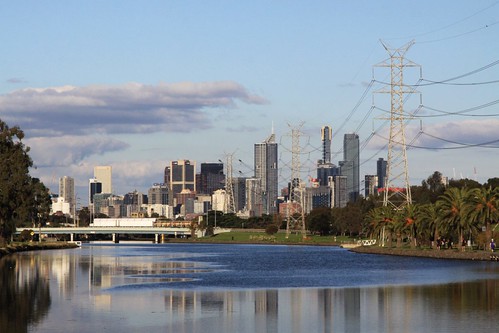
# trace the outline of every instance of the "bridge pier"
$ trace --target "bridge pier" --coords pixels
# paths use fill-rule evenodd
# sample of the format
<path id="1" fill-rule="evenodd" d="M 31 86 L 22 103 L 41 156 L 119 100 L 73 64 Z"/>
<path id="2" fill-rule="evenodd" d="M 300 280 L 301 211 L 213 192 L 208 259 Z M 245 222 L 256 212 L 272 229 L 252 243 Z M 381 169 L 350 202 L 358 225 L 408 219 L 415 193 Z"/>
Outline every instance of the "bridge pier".
<path id="1" fill-rule="evenodd" d="M 118 244 L 119 242 L 119 235 L 115 233 L 112 234 L 112 239 L 113 243 L 114 243 Z"/>
<path id="2" fill-rule="evenodd" d="M 159 234 L 155 234 L 155 242 L 156 244 L 159 243 Z"/>
<path id="3" fill-rule="evenodd" d="M 72 232 L 70 235 L 70 241 L 73 242 L 74 240 L 74 235 Z"/>

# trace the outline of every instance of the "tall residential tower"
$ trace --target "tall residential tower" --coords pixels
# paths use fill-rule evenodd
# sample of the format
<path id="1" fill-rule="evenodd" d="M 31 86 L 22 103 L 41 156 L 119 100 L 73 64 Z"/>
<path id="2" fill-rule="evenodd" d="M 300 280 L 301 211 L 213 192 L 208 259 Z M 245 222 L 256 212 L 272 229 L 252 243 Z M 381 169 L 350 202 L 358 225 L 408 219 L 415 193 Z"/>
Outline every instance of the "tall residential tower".
<path id="1" fill-rule="evenodd" d="M 359 198 L 360 184 L 360 166 L 359 143 L 359 137 L 356 133 L 344 134 L 343 150 L 344 156 L 344 160 L 340 162 L 341 175 L 347 177 L 347 185 L 346 190 L 348 194 L 348 199 L 351 203 L 355 201 Z"/>
<path id="2" fill-rule="evenodd" d="M 70 211 L 72 216 L 73 215 L 75 211 L 75 189 L 74 180 L 72 177 L 64 176 L 59 179 L 59 197 L 63 197 L 65 201 L 65 202 L 69 203 Z"/>
<path id="3" fill-rule="evenodd" d="M 110 166 L 95 166 L 94 169 L 94 178 L 99 182 L 102 184 L 102 192 L 100 193 L 112 193 L 112 167 Z"/>
<path id="4" fill-rule="evenodd" d="M 278 181 L 278 146 L 275 140 L 275 135 L 273 132 L 266 140 L 261 143 L 256 143 L 254 146 L 254 166 L 255 178 L 259 179 L 261 188 L 262 213 L 271 215 L 277 213 Z"/>

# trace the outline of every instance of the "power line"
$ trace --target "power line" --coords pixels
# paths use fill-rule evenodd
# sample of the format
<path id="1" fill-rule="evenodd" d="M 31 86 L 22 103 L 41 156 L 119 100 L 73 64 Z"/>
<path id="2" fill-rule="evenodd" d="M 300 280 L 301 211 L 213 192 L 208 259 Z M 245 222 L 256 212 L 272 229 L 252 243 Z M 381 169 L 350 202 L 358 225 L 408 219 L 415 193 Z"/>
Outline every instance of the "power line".
<path id="1" fill-rule="evenodd" d="M 456 25 L 461 23 L 479 14 L 486 11 L 491 8 L 499 4 L 499 1 L 498 1 L 470 15 L 437 29 L 422 33 L 410 36 L 396 38 L 392 38 L 388 40 L 403 39 L 414 39 L 414 38 L 423 36 L 435 33 Z"/>
<path id="2" fill-rule="evenodd" d="M 499 114 L 467 114 L 467 113 L 478 110 L 486 108 L 494 105 L 499 104 L 499 100 L 495 100 L 487 103 L 465 109 L 458 111 L 452 112 L 439 109 L 424 105 L 421 105 L 420 108 L 441 113 L 441 114 L 424 115 L 420 115 L 416 114 L 416 111 L 412 113 L 404 113 L 409 116 L 417 118 L 427 118 L 449 116 L 456 116 L 479 117 L 488 117 L 499 116 Z M 381 108 L 375 106 L 374 108 L 388 114 L 391 112 L 385 109 Z"/>
<path id="3" fill-rule="evenodd" d="M 459 34 L 442 38 L 433 40 L 421 41 L 417 43 L 422 44 L 439 42 L 452 39 L 458 38 L 466 35 L 471 34 L 484 29 L 488 29 L 490 27 L 499 23 L 499 21 L 495 21 L 495 22 L 481 26 L 481 27 L 475 29 Z"/>
<path id="4" fill-rule="evenodd" d="M 333 134 L 333 138 L 335 137 L 337 133 L 341 132 L 346 123 L 351 119 L 353 115 L 358 109 L 362 103 L 365 99 L 369 91 L 373 85 L 375 80 L 371 80 L 369 84 L 366 88 L 362 95 L 354 107 L 350 112 L 343 122 Z"/>
<path id="5" fill-rule="evenodd" d="M 429 136 L 435 139 L 454 144 L 461 145 L 457 147 L 435 147 L 423 146 L 411 144 L 406 144 L 407 147 L 428 150 L 449 150 L 462 149 L 479 147 L 486 148 L 499 149 L 499 146 L 489 146 L 495 143 L 499 143 L 499 139 L 486 142 L 482 143 L 472 144 L 466 143 L 462 143 L 442 138 L 437 137 L 429 134 L 425 132 L 421 132 L 420 136 L 424 134 L 424 135 Z M 384 140 L 388 141 L 388 138 L 384 137 L 377 133 L 375 135 L 383 139 Z"/>
<path id="6" fill-rule="evenodd" d="M 460 116 L 479 117 L 498 116 L 499 114 L 468 114 L 466 113 L 486 108 L 499 103 L 499 99 L 494 101 L 490 102 L 477 106 L 458 111 L 454 112 L 451 112 L 438 109 L 427 106 L 423 106 L 423 108 L 433 111 L 442 113 L 438 115 L 419 115 L 416 117 L 435 117 L 448 116 L 452 115 L 455 116 Z"/>
<path id="7" fill-rule="evenodd" d="M 465 77 L 470 76 L 490 68 L 495 66 L 499 64 L 499 59 L 493 62 L 481 67 L 466 73 L 453 77 L 443 80 L 436 81 L 436 80 L 421 79 L 420 81 L 430 82 L 425 84 L 423 83 L 418 83 L 413 85 L 409 84 L 404 84 L 401 86 L 408 87 L 418 87 L 429 86 L 437 84 L 458 85 L 476 85 L 489 84 L 498 83 L 499 80 L 488 81 L 484 82 L 460 83 L 448 83 L 448 82 L 457 80 Z M 386 85 L 390 85 L 390 83 L 376 80 L 372 80 L 378 83 Z"/>

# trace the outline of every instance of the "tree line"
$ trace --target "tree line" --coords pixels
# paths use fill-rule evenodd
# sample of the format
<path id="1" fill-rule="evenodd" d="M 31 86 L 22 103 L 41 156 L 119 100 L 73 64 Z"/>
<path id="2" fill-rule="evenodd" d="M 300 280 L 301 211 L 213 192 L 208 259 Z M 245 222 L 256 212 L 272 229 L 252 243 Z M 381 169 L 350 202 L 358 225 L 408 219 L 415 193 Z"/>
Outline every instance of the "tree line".
<path id="1" fill-rule="evenodd" d="M 0 119 L 0 246 L 3 246 L 10 241 L 10 237 L 15 231 L 17 226 L 21 225 L 28 222 L 35 225 L 47 220 L 50 211 L 51 201 L 48 188 L 37 178 L 31 177 L 28 170 L 34 165 L 29 155 L 29 147 L 25 146 L 22 141 L 24 137 L 24 133 L 18 126 L 10 127 Z"/>
<path id="2" fill-rule="evenodd" d="M 396 246 L 400 247 L 405 239 L 412 247 L 423 246 L 438 247 L 442 242 L 461 248 L 466 245 L 477 244 L 480 248 L 485 248 L 499 230 L 495 231 L 499 218 L 499 187 L 497 186 L 499 179 L 493 178 L 483 185 L 471 180 L 451 181 L 448 187 L 441 185 L 435 186 L 430 182 L 423 182 L 423 186 L 428 190 L 420 200 L 399 210 L 395 210 L 388 206 L 378 206 L 370 210 L 364 219 L 364 232 L 366 236 L 379 239 L 387 242 L 386 246 L 392 246 L 392 241 L 396 241 Z M 435 172 L 428 180 L 441 178 L 441 173 Z M 424 192 L 419 189 L 415 189 L 415 193 Z"/>

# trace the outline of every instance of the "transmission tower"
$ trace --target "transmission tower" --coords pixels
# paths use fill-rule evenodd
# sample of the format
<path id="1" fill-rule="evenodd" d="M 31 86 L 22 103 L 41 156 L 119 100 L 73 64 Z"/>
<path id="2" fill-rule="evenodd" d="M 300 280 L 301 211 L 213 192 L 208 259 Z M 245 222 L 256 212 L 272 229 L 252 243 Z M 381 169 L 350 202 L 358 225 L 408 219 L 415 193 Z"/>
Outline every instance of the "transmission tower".
<path id="1" fill-rule="evenodd" d="M 287 219 L 286 238 L 289 238 L 290 229 L 295 230 L 301 229 L 303 238 L 306 238 L 306 233 L 304 209 L 304 192 L 305 190 L 302 182 L 300 173 L 301 169 L 300 156 L 301 152 L 300 141 L 301 128 L 303 125 L 303 121 L 296 127 L 292 127 L 288 124 L 291 128 L 292 144 L 291 183 L 289 197 L 287 205 Z"/>
<path id="2" fill-rule="evenodd" d="M 408 163 L 406 147 L 405 128 L 405 121 L 409 118 L 404 116 L 404 96 L 407 94 L 412 94 L 416 92 L 414 88 L 404 85 L 404 68 L 409 67 L 419 67 L 421 76 L 421 66 L 405 58 L 405 55 L 414 42 L 413 40 L 402 47 L 397 49 L 390 48 L 385 43 L 381 42 L 383 46 L 391 57 L 376 65 L 378 67 L 389 67 L 391 72 L 390 89 L 382 89 L 376 92 L 389 93 L 391 98 L 390 118 L 390 126 L 386 175 L 383 203 L 384 206 L 391 206 L 395 209 L 400 209 L 404 206 L 412 203 L 408 172 Z"/>
<path id="3" fill-rule="evenodd" d="M 236 213 L 235 208 L 234 191 L 233 182 L 232 167 L 233 153 L 229 154 L 226 154 L 226 177 L 225 181 L 226 199 L 226 203 L 227 207 L 226 212 L 229 213 Z"/>

